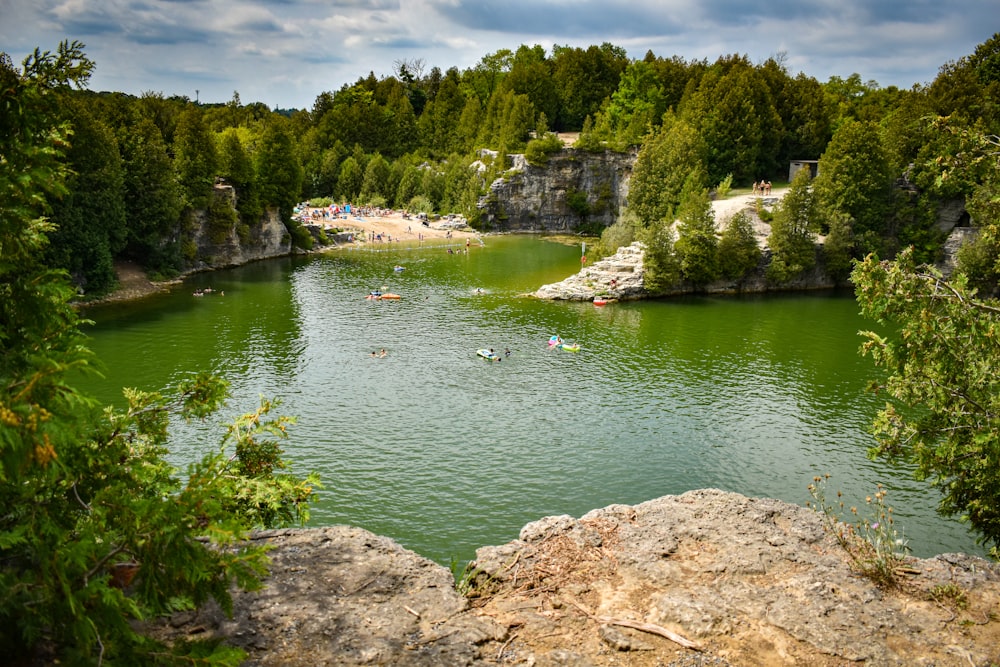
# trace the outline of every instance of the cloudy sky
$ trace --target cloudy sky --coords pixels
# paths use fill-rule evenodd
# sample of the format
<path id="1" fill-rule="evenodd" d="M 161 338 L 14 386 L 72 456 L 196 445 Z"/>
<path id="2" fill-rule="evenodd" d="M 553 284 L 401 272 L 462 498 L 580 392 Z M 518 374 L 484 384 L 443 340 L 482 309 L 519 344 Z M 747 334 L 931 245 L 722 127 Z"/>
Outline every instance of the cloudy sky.
<path id="1" fill-rule="evenodd" d="M 631 58 L 642 58 L 649 49 L 658 56 L 714 60 L 722 55 L 741 54 L 756 63 L 781 53 L 791 74 L 802 72 L 821 81 L 858 73 L 863 80 L 906 88 L 933 80 L 942 64 L 968 55 L 1000 29 L 998 0 L 777 0 L 750 3 L 729 0 L 0 0 L 0 48 L 17 63 L 36 48 L 54 51 L 61 39 L 80 40 L 97 67 L 89 87 L 138 95 L 147 92 L 186 96 L 204 102 L 227 102 L 238 92 L 243 103 L 262 102 L 272 108 L 310 108 L 320 92 L 335 90 L 372 72 L 378 77 L 393 74 L 395 62 L 421 60 L 428 69 L 471 68 L 486 54 L 523 44 L 543 46 L 549 54 L 553 45 L 586 46 L 608 42 L 625 49 Z"/>

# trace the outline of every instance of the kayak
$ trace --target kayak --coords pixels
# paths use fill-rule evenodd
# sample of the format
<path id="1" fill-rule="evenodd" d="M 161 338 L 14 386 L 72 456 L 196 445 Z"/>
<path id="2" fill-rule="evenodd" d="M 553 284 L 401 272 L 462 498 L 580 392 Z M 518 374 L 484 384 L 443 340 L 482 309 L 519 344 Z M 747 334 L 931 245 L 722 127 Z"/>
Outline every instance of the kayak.
<path id="1" fill-rule="evenodd" d="M 386 294 L 382 294 L 381 299 L 386 300 L 398 300 L 402 297 L 400 295 L 392 293 L 384 293 Z"/>
<path id="2" fill-rule="evenodd" d="M 500 361 L 501 359 L 500 355 L 488 349 L 478 349 L 476 353 L 479 356 L 490 361 Z"/>

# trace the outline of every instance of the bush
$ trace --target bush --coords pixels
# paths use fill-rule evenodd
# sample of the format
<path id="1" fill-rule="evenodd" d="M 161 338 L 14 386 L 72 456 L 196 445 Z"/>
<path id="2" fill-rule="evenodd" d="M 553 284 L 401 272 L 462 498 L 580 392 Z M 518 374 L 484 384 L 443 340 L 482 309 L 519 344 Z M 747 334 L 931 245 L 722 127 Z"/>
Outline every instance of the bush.
<path id="1" fill-rule="evenodd" d="M 560 152 L 563 148 L 563 143 L 556 133 L 548 133 L 542 138 L 532 139 L 527 145 L 525 152 L 525 158 L 528 163 L 534 166 L 543 166 L 547 164 L 550 155 Z"/>

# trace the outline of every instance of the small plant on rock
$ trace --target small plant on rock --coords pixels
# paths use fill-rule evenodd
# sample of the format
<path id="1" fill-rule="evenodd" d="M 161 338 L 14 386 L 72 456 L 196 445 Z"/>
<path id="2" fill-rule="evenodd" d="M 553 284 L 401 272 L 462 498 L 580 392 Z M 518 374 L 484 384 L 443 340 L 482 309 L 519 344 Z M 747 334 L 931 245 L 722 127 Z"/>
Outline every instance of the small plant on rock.
<path id="1" fill-rule="evenodd" d="M 813 500 L 808 506 L 822 513 L 825 528 L 836 537 L 838 543 L 848 555 L 853 569 L 880 585 L 893 586 L 897 585 L 900 570 L 905 563 L 909 551 L 906 541 L 896 529 L 894 524 L 893 509 L 884 502 L 888 491 L 879 483 L 875 495 L 865 497 L 868 513 L 862 514 L 855 505 L 848 509 L 855 519 L 851 523 L 841 520 L 846 508 L 840 490 L 835 503 L 827 502 L 825 485 L 830 475 L 816 476 L 808 488 Z"/>

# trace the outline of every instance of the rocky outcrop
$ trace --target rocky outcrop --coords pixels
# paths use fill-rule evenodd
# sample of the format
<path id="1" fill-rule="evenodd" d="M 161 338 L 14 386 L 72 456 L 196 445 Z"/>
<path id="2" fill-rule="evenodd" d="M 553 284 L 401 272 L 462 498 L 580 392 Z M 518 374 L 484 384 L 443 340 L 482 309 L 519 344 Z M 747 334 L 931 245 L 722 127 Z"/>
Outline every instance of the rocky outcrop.
<path id="1" fill-rule="evenodd" d="M 202 210 L 193 212 L 191 238 L 195 249 L 188 256 L 188 271 L 199 271 L 236 266 L 263 259 L 286 256 L 292 252 L 291 237 L 277 209 L 270 208 L 255 225 L 242 228 L 238 223 L 219 233 L 213 230 L 213 226 L 209 219 L 210 212 Z M 233 186 L 219 184 L 214 187 L 214 196 L 235 213 L 236 203 L 236 194 Z"/>
<path id="2" fill-rule="evenodd" d="M 614 223 L 627 200 L 628 183 L 636 155 L 611 152 L 593 153 L 568 147 L 549 156 L 546 166 L 530 165 L 521 154 L 510 155 L 511 167 L 505 175 L 491 184 L 489 191 L 479 202 L 481 228 L 485 231 L 575 232 L 582 229 L 599 230 Z"/>
<path id="3" fill-rule="evenodd" d="M 541 299 L 589 301 L 597 297 L 619 300 L 639 299 L 646 295 L 643 284 L 643 269 L 642 264 L 644 249 L 643 243 L 635 242 L 629 246 L 621 248 L 612 256 L 598 261 L 560 282 L 542 286 L 533 295 Z"/>
<path id="4" fill-rule="evenodd" d="M 844 551 L 825 530 L 819 512 L 773 499 L 752 498 L 717 490 L 699 490 L 630 506 L 614 505 L 583 515 L 549 517 L 524 526 L 517 541 L 477 550 L 466 597 L 457 591 L 450 572 L 380 536 L 347 526 L 259 533 L 255 540 L 271 545 L 271 574 L 261 592 L 236 594 L 232 619 L 215 608 L 176 616 L 156 630 L 161 639 L 223 639 L 248 651 L 247 666 L 286 665 L 488 665 L 682 667 L 701 665 L 983 665 L 1000 662 L 1000 622 L 994 617 L 1000 598 L 1000 566 L 958 553 L 908 562 L 898 588 L 882 589 L 850 569 Z"/>

